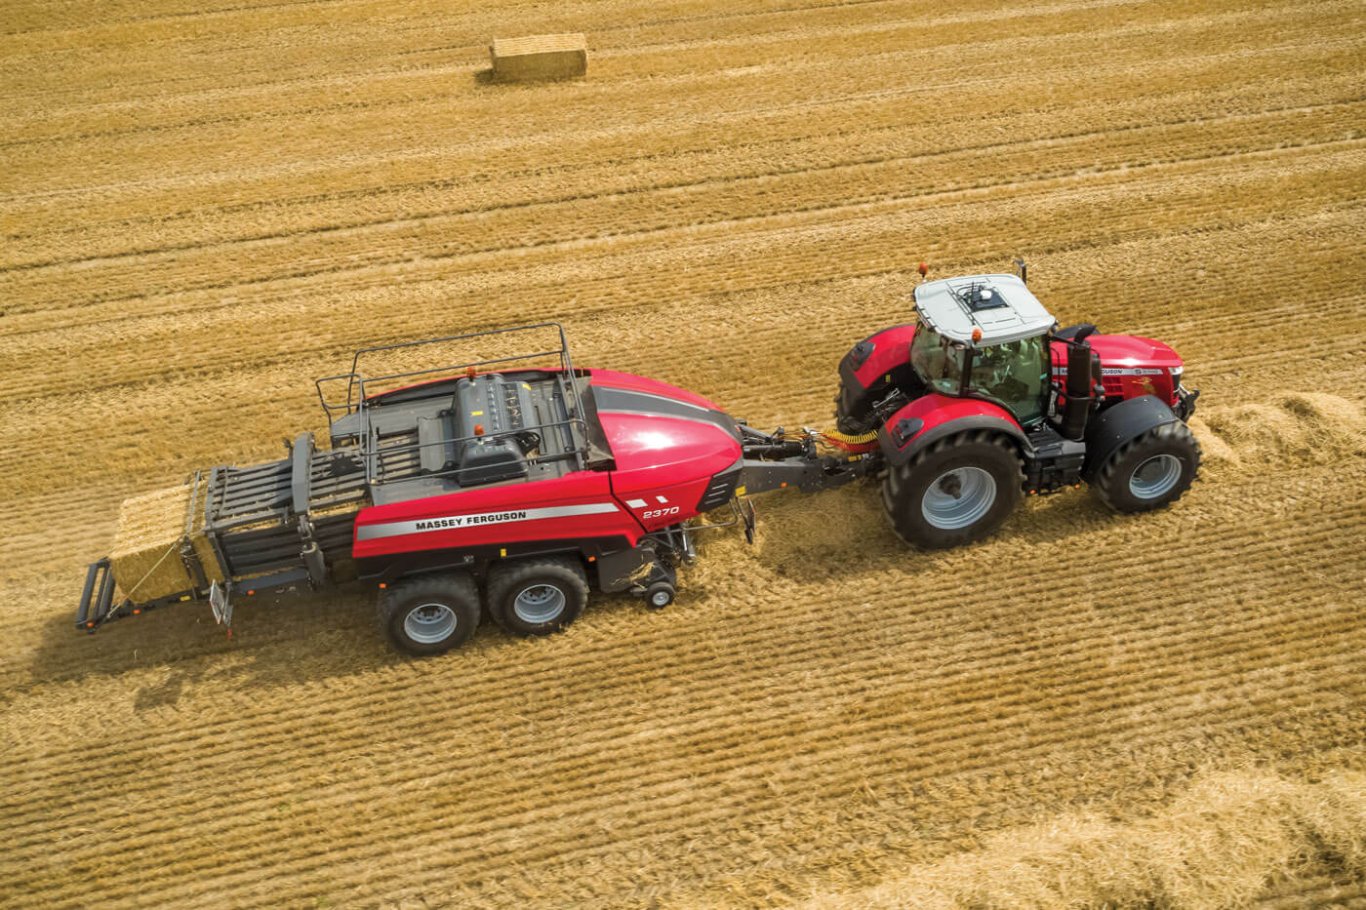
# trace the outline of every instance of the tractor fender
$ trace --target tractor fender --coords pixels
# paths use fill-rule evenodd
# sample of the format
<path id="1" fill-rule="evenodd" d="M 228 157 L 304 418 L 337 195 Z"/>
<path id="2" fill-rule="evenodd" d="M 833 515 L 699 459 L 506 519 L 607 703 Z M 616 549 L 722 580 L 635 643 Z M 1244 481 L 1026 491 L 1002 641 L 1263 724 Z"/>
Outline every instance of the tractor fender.
<path id="1" fill-rule="evenodd" d="M 916 385 L 909 361 L 909 347 L 917 327 L 912 324 L 891 327 L 874 334 L 856 344 L 841 360 L 838 367 L 840 385 L 835 400 L 835 413 L 841 432 L 858 435 L 871 430 L 876 420 L 872 406 L 875 401 L 886 396 L 896 387 Z"/>
<path id="2" fill-rule="evenodd" d="M 1124 400 L 1103 410 L 1089 421 L 1085 433 L 1086 452 L 1082 475 L 1088 482 L 1092 482 L 1100 468 L 1120 446 L 1152 429 L 1179 420 L 1171 407 L 1155 395 L 1146 395 Z"/>
<path id="3" fill-rule="evenodd" d="M 1016 420 L 1003 407 L 978 399 L 951 397 L 933 393 L 913 400 L 902 407 L 878 430 L 878 440 L 885 459 L 892 467 L 905 463 L 926 447 L 947 436 L 969 431 L 986 429 L 1002 433 L 1022 447 L 1025 443 L 1025 435 Z"/>
<path id="4" fill-rule="evenodd" d="M 839 366 L 840 378 L 850 386 L 860 391 L 874 386 L 881 378 L 909 360 L 909 347 L 916 330 L 916 324 L 905 324 L 887 328 L 869 336 L 852 347 L 841 360 Z"/>

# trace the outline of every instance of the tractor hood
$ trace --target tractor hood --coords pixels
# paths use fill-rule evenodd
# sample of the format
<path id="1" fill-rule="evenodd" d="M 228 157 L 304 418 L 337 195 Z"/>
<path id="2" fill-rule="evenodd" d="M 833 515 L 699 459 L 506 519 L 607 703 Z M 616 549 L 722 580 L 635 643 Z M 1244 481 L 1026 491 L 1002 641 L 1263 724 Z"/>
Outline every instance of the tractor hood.
<path id="1" fill-rule="evenodd" d="M 1174 367 L 1182 366 L 1182 360 L 1171 347 L 1159 341 L 1139 336 L 1094 334 L 1088 340 L 1093 350 L 1099 355 L 1103 368 L 1136 368 L 1140 367 L 1155 368 L 1167 371 Z"/>
<path id="2" fill-rule="evenodd" d="M 1149 374 L 1156 375 L 1169 375 L 1173 369 L 1180 370 L 1184 362 L 1171 347 L 1159 341 L 1135 335 L 1110 335 L 1097 333 L 1089 336 L 1087 341 L 1100 360 L 1105 375 Z M 1061 342 L 1054 342 L 1051 351 L 1054 373 L 1065 373 L 1067 358 L 1067 347 Z"/>
<path id="3" fill-rule="evenodd" d="M 1104 391 L 1108 398 L 1126 399 L 1146 395 L 1155 395 L 1174 407 L 1178 403 L 1183 361 L 1171 347 L 1159 341 L 1135 335 L 1109 335 L 1096 333 L 1086 339 L 1100 361 Z M 1058 341 L 1052 347 L 1054 377 L 1066 376 L 1067 355 L 1065 345 Z"/>
<path id="4" fill-rule="evenodd" d="M 735 421 L 707 399 L 672 385 L 629 374 L 593 369 L 590 378 L 594 407 L 614 460 L 613 487 L 619 496 L 705 481 L 735 465 L 742 456 L 739 430 Z"/>

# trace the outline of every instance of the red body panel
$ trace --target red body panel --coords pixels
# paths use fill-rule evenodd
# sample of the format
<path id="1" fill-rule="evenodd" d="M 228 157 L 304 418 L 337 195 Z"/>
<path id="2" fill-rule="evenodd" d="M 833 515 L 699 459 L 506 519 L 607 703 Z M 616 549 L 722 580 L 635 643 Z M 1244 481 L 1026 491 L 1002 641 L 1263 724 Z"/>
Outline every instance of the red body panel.
<path id="1" fill-rule="evenodd" d="M 895 449 L 904 450 L 946 424 L 965 418 L 973 418 L 1000 421 L 1018 430 L 1018 424 L 1010 413 L 1002 407 L 982 399 L 950 397 L 933 392 L 911 401 L 898 410 L 886 423 L 883 432 L 888 434 Z M 916 432 L 900 437 L 896 431 L 903 420 L 920 421 L 921 425 Z"/>
<path id="2" fill-rule="evenodd" d="M 630 412 L 600 406 L 598 418 L 612 453 L 614 470 L 579 470 L 558 478 L 472 487 L 447 494 L 368 507 L 360 511 L 355 524 L 353 556 L 361 560 L 425 551 L 497 546 L 530 542 L 622 538 L 633 547 L 644 534 L 698 515 L 698 505 L 714 476 L 735 465 L 741 456 L 740 442 L 722 426 L 727 419 L 709 400 L 674 386 L 630 374 L 590 370 L 589 383 L 595 388 L 632 392 Z"/>
<path id="3" fill-rule="evenodd" d="M 1172 369 L 1183 366 L 1183 361 L 1171 347 L 1159 341 L 1139 336 L 1093 334 L 1087 340 L 1101 361 L 1103 386 L 1107 398 L 1125 399 L 1148 395 L 1154 395 L 1171 405 L 1177 404 L 1176 383 L 1172 378 Z M 1050 349 L 1055 380 L 1065 376 L 1067 353 L 1066 345 L 1055 341 Z"/>
<path id="4" fill-rule="evenodd" d="M 664 485 L 672 485 L 683 479 L 701 475 L 708 477 L 730 466 L 741 457 L 741 447 L 736 438 L 715 425 L 663 415 L 643 414 L 605 413 L 600 415 L 600 420 L 613 452 L 616 468 L 613 472 L 613 488 L 623 495 Z"/>
<path id="5" fill-rule="evenodd" d="M 874 350 L 860 367 L 854 371 L 854 376 L 865 390 L 869 388 L 896 368 L 908 362 L 910 357 L 910 345 L 917 327 L 913 324 L 892 327 L 882 330 L 864 341 L 874 345 Z"/>
<path id="6" fill-rule="evenodd" d="M 363 559 L 409 552 L 549 540 L 625 537 L 633 546 L 643 532 L 642 527 L 612 495 L 607 472 L 578 471 L 556 479 L 469 489 L 445 495 L 369 507 L 360 512 L 355 522 L 354 558 Z"/>
<path id="7" fill-rule="evenodd" d="M 686 419 L 646 414 L 602 413 L 599 418 L 611 445 L 617 468 L 612 472 L 612 488 L 617 497 L 651 531 L 699 514 L 696 507 L 713 476 L 733 466 L 741 458 L 741 446 L 734 437 L 715 425 Z"/>
<path id="8" fill-rule="evenodd" d="M 590 382 L 596 388 L 617 389 L 662 399 L 664 404 L 678 402 L 686 407 L 671 407 L 666 414 L 642 398 L 633 414 L 599 408 L 599 419 L 612 450 L 615 466 L 610 482 L 617 498 L 650 532 L 698 515 L 698 503 L 715 475 L 733 466 L 742 457 L 741 445 L 734 435 L 716 422 L 721 410 L 707 399 L 676 386 L 630 374 L 595 369 Z"/>

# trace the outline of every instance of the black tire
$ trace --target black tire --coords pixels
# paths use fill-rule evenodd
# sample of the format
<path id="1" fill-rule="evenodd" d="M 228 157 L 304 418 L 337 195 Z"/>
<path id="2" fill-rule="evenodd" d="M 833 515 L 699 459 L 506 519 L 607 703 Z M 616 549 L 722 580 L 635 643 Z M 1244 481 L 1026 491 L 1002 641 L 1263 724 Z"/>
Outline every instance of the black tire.
<path id="1" fill-rule="evenodd" d="M 676 595 L 676 590 L 674 585 L 667 581 L 657 581 L 647 587 L 644 593 L 645 606 L 651 610 L 660 610 L 673 603 Z"/>
<path id="2" fill-rule="evenodd" d="M 429 656 L 444 653 L 464 643 L 474 634 L 480 619 L 480 602 L 476 583 L 467 573 L 455 572 L 416 576 L 396 583 L 381 593 L 378 604 L 379 620 L 390 640 L 397 649 L 415 656 Z"/>
<path id="3" fill-rule="evenodd" d="M 1091 487 L 1102 502 L 1119 512 L 1136 513 L 1162 508 L 1179 499 L 1190 487 L 1197 476 L 1201 457 L 1198 441 L 1184 422 L 1175 421 L 1150 429 L 1118 447 L 1096 473 Z"/>
<path id="4" fill-rule="evenodd" d="M 499 563 L 490 568 L 487 586 L 487 600 L 490 616 L 499 626 L 511 633 L 524 636 L 548 635 L 564 629 L 579 617 L 587 602 L 589 591 L 585 570 L 579 560 L 571 557 L 546 557 Z"/>
<path id="5" fill-rule="evenodd" d="M 977 431 L 948 437 L 932 444 L 905 463 L 891 468 L 883 482 L 882 497 L 885 512 L 892 527 L 905 542 L 928 549 L 943 549 L 971 543 L 992 534 L 1005 520 L 1021 500 L 1024 480 L 1020 459 L 1012 442 L 1001 434 L 988 431 Z M 957 506 L 951 501 L 963 498 L 965 484 L 983 499 L 979 501 L 980 515 L 974 509 L 959 517 L 964 523 L 959 527 L 945 527 L 954 523 L 951 517 L 941 514 L 937 524 L 926 515 L 926 511 L 935 512 L 934 502 L 944 502 L 949 510 Z M 976 469 L 977 473 L 965 474 L 958 469 Z M 926 502 L 926 494 L 933 494 L 931 503 Z"/>

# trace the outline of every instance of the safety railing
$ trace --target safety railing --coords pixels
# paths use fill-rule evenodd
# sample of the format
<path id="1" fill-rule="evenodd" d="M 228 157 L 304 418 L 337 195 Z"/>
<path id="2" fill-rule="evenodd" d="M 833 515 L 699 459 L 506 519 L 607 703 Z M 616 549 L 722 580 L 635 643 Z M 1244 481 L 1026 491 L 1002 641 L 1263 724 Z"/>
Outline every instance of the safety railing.
<path id="1" fill-rule="evenodd" d="M 331 423 L 356 414 L 356 433 L 368 483 L 379 484 L 455 475 L 459 468 L 430 471 L 416 470 L 393 476 L 389 466 L 406 459 L 420 465 L 424 448 L 458 446 L 477 440 L 491 441 L 535 434 L 544 442 L 547 433 L 562 431 L 562 452 L 541 456 L 538 462 L 573 459 L 581 464 L 586 454 L 588 431 L 566 334 L 560 323 L 548 322 L 371 347 L 354 352 L 351 372 L 316 379 L 318 398 Z M 566 418 L 474 436 L 445 438 L 428 442 L 381 444 L 378 431 L 369 418 L 370 402 L 377 396 L 428 383 L 487 373 L 537 369 L 556 372 Z M 513 347 L 495 355 L 443 362 L 439 365 L 394 370 L 366 376 L 362 362 L 379 360 L 386 355 L 397 360 L 440 345 L 473 347 L 495 341 L 514 343 Z M 519 337 L 551 341 L 550 345 L 529 343 L 525 350 L 514 346 Z"/>

